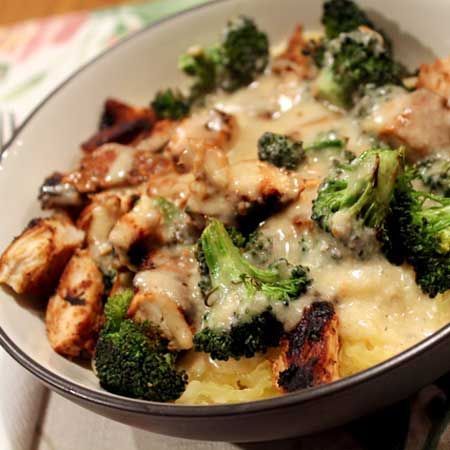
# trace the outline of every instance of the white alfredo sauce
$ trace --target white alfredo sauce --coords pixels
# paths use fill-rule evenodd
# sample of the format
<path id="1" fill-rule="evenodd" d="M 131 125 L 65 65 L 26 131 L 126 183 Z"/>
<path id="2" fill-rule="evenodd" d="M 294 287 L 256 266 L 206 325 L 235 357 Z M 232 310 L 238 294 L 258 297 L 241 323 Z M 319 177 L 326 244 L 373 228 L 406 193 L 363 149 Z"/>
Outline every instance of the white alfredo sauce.
<path id="1" fill-rule="evenodd" d="M 318 150 L 301 165 L 298 172 L 305 180 L 305 188 L 298 201 L 280 213 L 268 219 L 260 230 L 273 238 L 275 256 L 285 258 L 294 264 L 300 263 L 310 268 L 310 274 L 313 281 L 307 293 L 287 306 L 273 304 L 273 311 L 283 323 L 286 330 L 292 329 L 300 319 L 304 306 L 315 300 L 327 300 L 334 303 L 340 320 L 339 331 L 342 345 L 341 356 L 343 360 L 354 351 L 354 344 L 370 353 L 370 357 L 360 356 L 361 364 L 343 363 L 343 375 L 359 370 L 395 354 L 431 334 L 450 321 L 450 308 L 444 295 L 431 300 L 415 283 L 413 270 L 406 266 L 398 267 L 390 264 L 379 252 L 363 260 L 359 259 L 340 246 L 327 234 L 319 230 L 311 220 L 311 207 L 319 184 L 327 174 L 332 164 L 330 153 Z M 270 131 L 289 135 L 308 144 L 313 141 L 319 133 L 333 131 L 348 140 L 346 147 L 356 155 L 373 146 L 373 139 L 361 130 L 360 119 L 328 108 L 313 98 L 308 85 L 293 74 L 284 76 L 266 75 L 245 89 L 231 95 L 218 95 L 213 98 L 210 105 L 236 116 L 239 129 L 239 135 L 228 155 L 231 163 L 257 158 L 257 140 L 264 132 Z M 208 320 L 223 325 L 232 323 L 232 313 L 236 308 L 217 308 Z M 302 250 L 310 240 L 308 250 Z M 390 96 L 403 94 L 393 91 Z"/>

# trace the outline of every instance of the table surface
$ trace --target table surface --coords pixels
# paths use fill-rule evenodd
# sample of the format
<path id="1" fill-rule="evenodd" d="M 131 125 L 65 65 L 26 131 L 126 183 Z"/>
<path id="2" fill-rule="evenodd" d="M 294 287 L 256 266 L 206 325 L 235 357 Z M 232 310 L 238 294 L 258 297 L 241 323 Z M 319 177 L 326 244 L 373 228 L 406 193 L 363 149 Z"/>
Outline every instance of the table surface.
<path id="1" fill-rule="evenodd" d="M 269 442 L 238 444 L 219 442 L 195 441 L 159 435 L 124 425 L 95 414 L 65 399 L 54 393 L 49 392 L 43 410 L 40 421 L 37 427 L 32 450 L 151 450 L 318 450 L 338 450 L 354 448 L 355 443 L 350 435 L 342 431 L 336 430 L 323 433 L 319 435 L 273 442 Z M 329 439 L 332 433 L 333 439 Z"/>
<path id="2" fill-rule="evenodd" d="M 131 2 L 129 0 L 0 0 L 0 25 L 8 24 L 32 18 L 49 16 L 49 15 L 65 13 L 75 11 L 104 7 Z"/>

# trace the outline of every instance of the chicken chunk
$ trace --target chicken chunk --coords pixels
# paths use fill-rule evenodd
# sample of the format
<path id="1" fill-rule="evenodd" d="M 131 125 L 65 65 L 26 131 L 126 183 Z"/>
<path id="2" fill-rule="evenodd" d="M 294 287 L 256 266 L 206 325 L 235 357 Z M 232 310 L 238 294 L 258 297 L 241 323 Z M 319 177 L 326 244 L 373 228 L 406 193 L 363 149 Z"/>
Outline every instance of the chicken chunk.
<path id="1" fill-rule="evenodd" d="M 132 196 L 128 196 L 128 202 L 118 195 L 110 194 L 106 195 L 101 195 L 94 197 L 94 201 L 83 210 L 77 222 L 77 226 L 86 232 L 87 247 L 91 256 L 105 274 L 113 268 L 114 253 L 112 244 L 109 240 L 109 235 L 112 229 L 121 216 L 131 209 L 133 200 Z"/>
<path id="2" fill-rule="evenodd" d="M 164 337 L 168 339 L 170 348 L 174 350 L 186 350 L 192 348 L 193 344 L 193 335 L 191 330 L 182 311 L 173 300 L 166 295 L 162 294 L 156 295 L 152 293 L 143 292 L 135 295 L 131 303 L 128 314 L 136 321 L 141 322 L 147 321 L 158 326 Z"/>
<path id="3" fill-rule="evenodd" d="M 183 248 L 171 250 L 164 249 L 151 256 L 147 263 L 150 269 L 139 272 L 134 279 L 134 286 L 138 290 L 131 303 L 128 313 L 135 321 L 148 321 L 157 325 L 168 340 L 171 348 L 178 350 L 192 349 L 193 341 L 192 331 L 187 319 L 192 313 L 191 297 L 196 288 L 198 280 L 195 276 L 197 272 L 197 266 L 192 249 Z"/>
<path id="4" fill-rule="evenodd" d="M 437 59 L 434 63 L 421 65 L 420 67 L 417 85 L 418 88 L 424 88 L 434 92 L 447 99 L 448 103 L 450 100 L 450 57 L 442 59 Z"/>
<path id="5" fill-rule="evenodd" d="M 70 209 L 82 207 L 86 199 L 77 189 L 65 176 L 63 173 L 55 172 L 46 178 L 40 188 L 38 198 L 40 201 L 43 209 L 64 208 Z"/>
<path id="6" fill-rule="evenodd" d="M 109 240 L 113 244 L 115 252 L 119 257 L 121 262 L 131 268 L 138 266 L 149 251 L 162 245 L 180 242 L 187 243 L 192 242 L 194 230 L 189 216 L 175 204 L 161 197 L 151 197 L 144 194 L 136 203 L 130 212 L 122 216 L 113 227 L 109 236 Z"/>
<path id="7" fill-rule="evenodd" d="M 146 181 L 154 174 L 158 175 L 174 170 L 171 160 L 148 150 L 142 150 L 118 144 L 106 144 L 82 158 L 79 169 L 65 175 L 56 173 L 47 178 L 41 187 L 39 197 L 44 208 L 67 207 L 81 206 L 86 201 L 87 195 L 108 189 L 136 186 Z"/>
<path id="8" fill-rule="evenodd" d="M 249 214 L 255 214 L 261 209 L 268 213 L 296 199 L 299 195 L 302 185 L 300 180 L 297 176 L 266 163 L 254 160 L 241 161 L 235 164 L 229 165 L 227 160 L 222 158 L 220 153 L 209 151 L 202 166 L 202 171 L 196 174 L 196 179 L 191 185 L 191 192 L 187 205 L 191 212 L 215 217 L 227 223 L 232 223 L 237 216 L 245 216 Z"/>
<path id="9" fill-rule="evenodd" d="M 239 199 L 239 212 L 244 212 L 247 208 L 253 204 L 265 204 L 270 199 L 274 199 L 283 204 L 289 203 L 297 198 L 300 192 L 300 181 L 296 176 L 263 162 L 248 160 L 230 166 L 230 184 L 227 189 Z"/>
<path id="10" fill-rule="evenodd" d="M 189 195 L 190 185 L 195 179 L 192 173 L 181 174 L 176 172 L 168 172 L 161 175 L 152 176 L 148 183 L 146 185 L 146 194 L 152 197 L 163 197 L 169 199 L 182 208 L 184 208 L 187 202 Z"/>
<path id="11" fill-rule="evenodd" d="M 338 319 L 332 304 L 328 302 L 315 302 L 305 309 L 302 318 L 294 330 L 292 330 L 282 342 L 280 355 L 273 365 L 273 369 L 277 385 L 283 392 L 289 392 L 331 382 L 339 378 L 338 361 L 339 348 L 338 327 Z"/>
<path id="12" fill-rule="evenodd" d="M 145 244 L 144 254 L 148 251 L 148 246 L 152 245 L 160 245 L 163 241 L 163 237 L 160 233 L 161 225 L 163 218 L 160 210 L 155 207 L 154 199 L 144 194 L 136 203 L 130 212 L 122 216 L 113 227 L 109 235 L 109 240 L 113 246 L 116 253 L 119 257 L 120 261 L 125 265 L 136 263 L 136 259 L 133 255 L 133 245 L 136 249 L 138 243 Z"/>
<path id="13" fill-rule="evenodd" d="M 275 74 L 282 74 L 286 72 L 293 72 L 298 75 L 301 79 L 313 79 L 316 73 L 316 70 L 312 60 L 307 54 L 308 50 L 308 45 L 303 36 L 303 30 L 301 25 L 297 25 L 288 42 L 286 49 L 279 55 L 274 60 L 272 69 Z"/>
<path id="14" fill-rule="evenodd" d="M 117 144 L 106 144 L 83 158 L 79 169 L 68 176 L 68 181 L 76 187 L 79 192 L 96 192 L 100 190 L 121 186 L 131 186 L 139 184 L 147 180 L 151 174 L 163 172 L 170 168 L 171 164 L 168 160 L 152 153 Z"/>
<path id="15" fill-rule="evenodd" d="M 102 314 L 103 306 L 102 299 L 104 291 L 103 277 L 101 272 L 87 251 L 83 250 L 74 254 L 63 273 L 54 296 L 50 298 L 46 313 L 46 324 L 48 337 L 53 350 L 65 356 L 74 357 L 92 354 L 98 333 L 102 323 Z"/>
<path id="16" fill-rule="evenodd" d="M 49 293 L 54 287 L 67 262 L 77 247 L 81 245 L 84 239 L 84 233 L 76 228 L 67 216 L 56 215 L 51 217 L 42 219 L 33 219 L 20 236 L 16 237 L 2 255 L 0 259 L 0 282 L 7 285 L 19 294 L 27 294 L 44 295 Z"/>
<path id="17" fill-rule="evenodd" d="M 158 152 L 162 150 L 167 144 L 170 140 L 179 122 L 174 120 L 163 119 L 156 122 L 149 136 L 141 140 L 136 146 L 137 149 L 147 151 L 154 152 Z"/>
<path id="18" fill-rule="evenodd" d="M 172 157 L 178 169 L 182 172 L 187 172 L 191 171 L 199 160 L 203 158 L 203 152 L 210 148 L 218 148 L 224 151 L 228 150 L 232 145 L 237 135 L 238 127 L 236 119 L 231 115 L 216 109 L 195 114 L 183 120 L 176 129 L 166 148 L 167 153 Z"/>
<path id="19" fill-rule="evenodd" d="M 104 108 L 100 122 L 99 131 L 82 144 L 82 149 L 86 152 L 92 152 L 104 144 L 108 143 L 112 143 L 130 144 L 144 134 L 150 131 L 156 119 L 154 112 L 148 108 L 137 108 L 114 99 L 107 99 L 105 103 Z"/>
<path id="20" fill-rule="evenodd" d="M 394 146 L 405 145 L 408 150 L 407 155 L 408 159 L 414 162 L 428 156 L 437 150 L 443 151 L 450 156 L 450 109 L 445 98 L 433 92 L 423 88 L 410 93 L 404 93 L 383 104 L 367 119 L 363 123 L 363 127 L 366 131 L 377 134 L 382 139 Z"/>

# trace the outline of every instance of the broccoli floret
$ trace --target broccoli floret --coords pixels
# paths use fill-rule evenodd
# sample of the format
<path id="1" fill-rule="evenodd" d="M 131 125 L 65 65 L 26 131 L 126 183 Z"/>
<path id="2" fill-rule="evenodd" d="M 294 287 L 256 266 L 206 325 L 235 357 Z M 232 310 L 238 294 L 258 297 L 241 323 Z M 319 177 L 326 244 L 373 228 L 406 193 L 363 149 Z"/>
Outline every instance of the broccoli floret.
<path id="1" fill-rule="evenodd" d="M 267 236 L 260 231 L 257 230 L 250 234 L 244 248 L 244 254 L 252 263 L 260 266 L 264 266 L 269 262 L 272 257 L 273 245 L 273 241 L 271 237 Z"/>
<path id="2" fill-rule="evenodd" d="M 154 99 L 151 103 L 151 106 L 159 119 L 171 119 L 178 120 L 188 115 L 190 110 L 190 103 L 179 90 L 173 90 L 169 88 L 164 91 L 161 91 L 157 93 Z"/>
<path id="3" fill-rule="evenodd" d="M 277 346 L 284 331 L 282 324 L 268 311 L 266 311 L 254 317 L 248 322 L 238 324 L 233 326 L 228 330 L 218 330 L 210 328 L 206 328 L 195 335 L 195 344 L 198 351 L 202 351 L 211 355 L 211 358 L 218 360 L 227 360 L 230 358 L 251 357 L 260 352 L 265 352 L 267 348 Z"/>
<path id="4" fill-rule="evenodd" d="M 248 238 L 237 229 L 236 227 L 232 226 L 227 226 L 226 229 L 234 245 L 239 248 L 242 248 L 246 246 Z"/>
<path id="5" fill-rule="evenodd" d="M 138 324 L 126 318 L 126 313 L 133 294 L 131 290 L 126 290 L 120 294 L 110 297 L 105 306 L 106 323 L 101 331 L 95 350 L 95 370 L 102 387 L 111 392 L 129 397 L 155 401 L 169 401 L 177 399 L 184 391 L 187 380 L 186 374 L 182 371 L 177 371 L 175 366 L 176 354 L 169 351 L 167 347 L 167 342 L 162 338 L 157 329 L 148 323 Z"/>
<path id="6" fill-rule="evenodd" d="M 325 28 L 325 34 L 328 39 L 333 39 L 337 37 L 342 33 L 349 32 L 356 30 L 362 25 L 378 32 L 383 38 L 388 51 L 392 51 L 392 41 L 386 36 L 384 32 L 375 26 L 364 11 L 357 6 L 352 0 L 329 0 L 324 3 L 322 19 L 322 23 Z"/>
<path id="7" fill-rule="evenodd" d="M 111 332 L 117 331 L 120 327 L 121 322 L 123 321 L 125 317 L 131 301 L 133 297 L 133 292 L 131 289 L 127 289 L 114 296 L 109 297 L 104 307 L 104 313 L 106 320 L 105 324 L 103 328 L 104 330 L 113 331 Z"/>
<path id="8" fill-rule="evenodd" d="M 269 59 L 269 44 L 267 36 L 264 32 L 260 31 L 252 20 L 246 17 L 241 17 L 233 21 L 229 22 L 224 34 L 222 42 L 206 48 L 194 47 L 180 58 L 179 67 L 194 80 L 191 90 L 190 100 L 194 102 L 201 100 L 207 94 L 219 88 L 229 91 L 233 91 L 249 84 L 266 69 Z"/>
<path id="9" fill-rule="evenodd" d="M 195 255 L 198 265 L 198 269 L 200 278 L 198 284 L 198 288 L 199 286 L 201 292 L 205 298 L 207 298 L 212 289 L 211 280 L 209 274 L 209 270 L 202 247 L 202 242 L 199 240 L 195 249 Z"/>
<path id="10" fill-rule="evenodd" d="M 391 213 L 385 229 L 388 244 L 383 249 L 389 260 L 398 264 L 405 260 L 412 265 L 416 273 L 416 281 L 423 291 L 431 297 L 450 289 L 450 199 L 437 195 L 414 190 L 412 180 L 417 176 L 415 170 L 411 170 L 399 177 L 394 198 L 391 205 Z"/>
<path id="11" fill-rule="evenodd" d="M 209 274 L 210 282 L 210 291 L 207 301 L 209 308 L 203 320 L 201 329 L 194 337 L 195 350 L 209 352 L 213 358 L 226 360 L 231 357 L 235 358 L 252 356 L 257 352 L 263 352 L 270 346 L 277 344 L 283 329 L 273 313 L 276 305 L 286 305 L 291 301 L 297 299 L 307 288 L 310 282 L 307 270 L 301 266 L 292 267 L 285 261 L 280 261 L 266 269 L 259 268 L 250 263 L 233 243 L 223 224 L 213 219 L 202 234 L 200 240 L 202 271 Z M 224 309 L 228 314 L 223 314 Z"/>
<path id="12" fill-rule="evenodd" d="M 252 20 L 246 17 L 241 17 L 236 20 L 228 23 L 222 47 L 224 72 L 221 82 L 221 87 L 228 91 L 233 91 L 249 84 L 259 75 L 264 72 L 269 60 L 269 42 L 266 33 L 260 31 Z"/>
<path id="13" fill-rule="evenodd" d="M 313 203 L 312 219 L 323 229 L 351 248 L 364 250 L 368 242 L 372 242 L 372 236 L 376 236 L 380 232 L 389 209 L 389 204 L 392 198 L 397 177 L 401 170 L 403 161 L 403 152 L 386 149 L 376 149 L 365 152 L 349 164 L 340 166 L 333 175 L 324 180 L 319 189 L 317 197 Z"/>
<path id="14" fill-rule="evenodd" d="M 190 102 L 194 103 L 200 101 L 207 94 L 213 91 L 217 87 L 218 69 L 221 57 L 217 48 L 205 49 L 198 47 L 194 47 L 187 53 L 181 56 L 179 60 L 179 68 L 194 80 L 190 90 Z"/>
<path id="15" fill-rule="evenodd" d="M 324 64 L 325 60 L 326 44 L 326 38 L 320 38 L 318 39 L 312 39 L 308 41 L 304 50 L 303 49 L 303 54 L 311 57 L 315 64 L 318 68 L 322 68 Z"/>
<path id="16" fill-rule="evenodd" d="M 450 197 L 450 160 L 440 157 L 432 157 L 417 164 L 417 171 L 420 178 L 427 188 L 429 188 L 431 192 L 446 197 Z"/>
<path id="17" fill-rule="evenodd" d="M 198 264 L 200 279 L 198 285 L 204 297 L 207 298 L 212 289 L 211 280 L 209 274 L 209 270 L 208 266 L 206 262 L 204 253 L 202 249 L 202 245 L 201 240 L 199 240 L 195 250 L 195 254 Z M 231 240 L 236 247 L 241 248 L 247 248 L 247 244 L 248 238 L 244 235 L 235 227 L 231 226 L 227 226 L 226 230 Z"/>
<path id="18" fill-rule="evenodd" d="M 303 158 L 304 152 L 302 142 L 296 141 L 287 136 L 270 132 L 266 132 L 258 139 L 258 156 L 261 161 L 266 161 L 280 168 L 296 169 Z"/>
<path id="19" fill-rule="evenodd" d="M 324 3 L 323 8 L 322 23 L 325 28 L 325 34 L 328 39 L 333 39 L 337 37 L 342 33 L 356 30 L 358 27 L 363 26 L 374 29 L 374 25 L 367 16 L 365 12 L 358 7 L 352 0 L 329 0 Z"/>
<path id="20" fill-rule="evenodd" d="M 402 78 L 404 74 L 404 68 L 393 60 L 380 35 L 373 31 L 356 31 L 342 34 L 337 38 L 327 43 L 324 59 L 324 65 L 315 83 L 316 92 L 318 96 L 340 107 L 347 108 L 353 105 L 355 98 L 362 95 L 366 85 L 380 86 L 388 84 L 397 85 L 402 85 Z"/>

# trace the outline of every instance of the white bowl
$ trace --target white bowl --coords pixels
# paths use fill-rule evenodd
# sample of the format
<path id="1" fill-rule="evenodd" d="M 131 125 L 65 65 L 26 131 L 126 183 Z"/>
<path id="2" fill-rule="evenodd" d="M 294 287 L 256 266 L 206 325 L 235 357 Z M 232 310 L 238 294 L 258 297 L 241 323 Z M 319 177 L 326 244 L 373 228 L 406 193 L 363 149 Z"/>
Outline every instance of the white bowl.
<path id="1" fill-rule="evenodd" d="M 269 400 L 236 405 L 202 406 L 186 406 L 154 403 L 122 398 L 103 391 L 92 371 L 67 360 L 53 352 L 47 340 L 41 310 L 27 300 L 16 297 L 6 290 L 0 290 L 0 340 L 4 348 L 18 361 L 54 390 L 83 405 L 117 420 L 162 433 L 200 439 L 244 441 L 272 439 L 313 432 L 345 421 L 401 398 L 450 369 L 450 328 L 447 327 L 413 348 L 388 361 L 360 374 L 335 383 Z M 318 28 L 321 12 L 321 0 L 230 0 L 216 2 L 184 12 L 143 30 L 108 51 L 80 70 L 57 89 L 32 113 L 3 154 L 0 169 L 0 203 L 2 210 L 0 249 L 4 248 L 30 219 L 41 214 L 36 198 L 39 187 L 45 176 L 55 170 L 63 171 L 73 167 L 79 157 L 78 146 L 96 127 L 105 97 L 112 96 L 132 103 L 145 105 L 159 88 L 177 85 L 183 80 L 177 69 L 177 58 L 191 43 L 212 43 L 228 18 L 241 14 L 253 16 L 261 28 L 268 31 L 272 44 L 288 37 L 298 21 L 308 28 Z M 450 54 L 450 31 L 445 27 L 450 21 L 450 1 L 435 0 L 431 3 L 420 0 L 371 0 L 360 3 L 394 40 L 397 53 L 402 60 L 413 67 L 436 56 Z"/>

